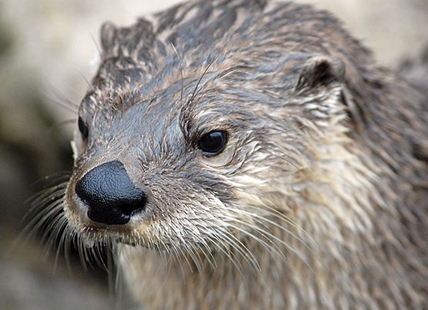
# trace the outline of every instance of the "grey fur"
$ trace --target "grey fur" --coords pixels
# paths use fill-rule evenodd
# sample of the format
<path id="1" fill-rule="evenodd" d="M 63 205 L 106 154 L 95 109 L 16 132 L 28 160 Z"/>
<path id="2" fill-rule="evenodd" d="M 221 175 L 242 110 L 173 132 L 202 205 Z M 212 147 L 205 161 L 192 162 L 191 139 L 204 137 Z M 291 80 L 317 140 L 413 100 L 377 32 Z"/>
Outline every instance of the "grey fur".
<path id="1" fill-rule="evenodd" d="M 64 206 L 66 223 L 63 216 L 53 216 L 58 225 L 66 225 L 68 234 L 90 245 L 95 242 L 115 243 L 119 262 L 136 298 L 153 308 L 168 309 L 423 309 L 428 307 L 427 182 L 428 170 L 423 145 L 427 137 L 426 97 L 409 87 L 403 79 L 376 64 L 368 50 L 346 32 L 339 21 L 326 12 L 297 4 L 231 0 L 227 1 L 201 1 L 179 5 L 123 29 L 107 23 L 101 31 L 102 52 L 99 70 L 79 108 L 79 115 L 88 127 L 88 139 L 83 139 L 77 130 L 75 136 L 76 162 L 63 202 L 52 205 L 51 210 Z M 114 160 L 122 161 L 135 186 L 145 192 L 148 201 L 143 212 L 133 215 L 128 224 L 110 226 L 88 220 L 85 205 L 75 194 L 75 183 L 93 167 Z M 217 156 L 206 157 L 198 147 L 199 138 L 215 129 L 229 133 L 226 149 Z"/>

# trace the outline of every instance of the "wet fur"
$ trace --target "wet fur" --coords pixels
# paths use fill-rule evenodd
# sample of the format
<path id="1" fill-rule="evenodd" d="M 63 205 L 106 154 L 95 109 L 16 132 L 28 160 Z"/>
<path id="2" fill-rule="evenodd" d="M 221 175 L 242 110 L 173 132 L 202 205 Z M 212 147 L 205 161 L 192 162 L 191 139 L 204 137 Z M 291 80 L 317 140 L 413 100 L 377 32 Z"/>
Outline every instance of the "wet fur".
<path id="1" fill-rule="evenodd" d="M 136 298 L 149 307 L 155 309 L 421 309 L 428 308 L 427 181 L 428 172 L 424 148 L 428 129 L 426 99 L 395 74 L 377 65 L 368 51 L 347 33 L 336 19 L 326 12 L 295 4 L 232 0 L 188 3 L 138 21 L 134 26 L 119 28 L 107 23 L 102 30 L 102 57 L 99 70 L 79 108 L 79 115 L 89 127 L 89 137 L 85 141 L 77 130 L 74 138 L 75 164 L 70 181 L 42 197 L 40 204 L 54 196 L 59 198 L 34 220 L 49 224 L 64 243 L 77 242 L 81 247 L 101 243 L 113 244 L 119 264 Z M 115 159 L 122 160 L 134 184 L 150 193 L 147 208 L 125 225 L 107 226 L 89 220 L 74 191 L 75 182 L 93 167 Z M 216 157 L 205 157 L 196 146 L 202 134 L 220 128 L 230 133 L 226 149 Z"/>

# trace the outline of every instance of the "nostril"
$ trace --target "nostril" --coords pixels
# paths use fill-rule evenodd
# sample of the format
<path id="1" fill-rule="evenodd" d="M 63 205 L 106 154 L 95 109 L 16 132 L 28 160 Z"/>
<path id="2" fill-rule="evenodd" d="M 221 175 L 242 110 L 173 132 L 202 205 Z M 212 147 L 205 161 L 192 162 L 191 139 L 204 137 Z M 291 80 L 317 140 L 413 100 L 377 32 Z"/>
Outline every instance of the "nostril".
<path id="1" fill-rule="evenodd" d="M 88 208 L 87 213 L 89 218 L 94 221 L 110 225 L 119 224 L 126 224 L 132 215 L 144 209 L 146 202 L 146 196 L 143 191 L 136 188 L 132 182 L 123 164 L 119 161 L 111 161 L 98 166 L 94 168 L 87 173 L 76 183 L 75 192 Z"/>

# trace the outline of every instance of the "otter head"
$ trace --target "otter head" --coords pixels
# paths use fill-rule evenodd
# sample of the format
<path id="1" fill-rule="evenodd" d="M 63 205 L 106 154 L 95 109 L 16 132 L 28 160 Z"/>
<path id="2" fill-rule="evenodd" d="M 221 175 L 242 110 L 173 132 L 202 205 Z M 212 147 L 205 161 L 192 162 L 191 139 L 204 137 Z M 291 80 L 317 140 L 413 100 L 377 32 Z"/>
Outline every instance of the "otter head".
<path id="1" fill-rule="evenodd" d="M 254 236 L 254 230 L 263 231 L 262 218 L 277 217 L 277 212 L 284 215 L 298 204 L 298 199 L 292 195 L 307 182 L 307 170 L 317 153 L 314 144 L 319 137 L 307 138 L 308 131 L 318 132 L 330 130 L 327 123 L 342 120 L 345 114 L 343 106 L 338 100 L 343 76 L 343 64 L 328 57 L 303 55 L 291 56 L 271 60 L 262 67 L 252 64 L 245 67 L 240 60 L 222 60 L 220 56 L 204 70 L 187 70 L 183 63 L 176 67 L 169 76 L 152 77 L 156 81 L 136 81 L 116 68 L 109 71 L 119 83 L 100 82 L 84 99 L 80 107 L 74 142 L 75 156 L 74 171 L 67 189 L 65 210 L 67 217 L 77 233 L 90 240 L 110 240 L 156 248 L 227 246 L 244 247 L 239 239 Z M 294 73 L 288 69 L 295 66 L 296 58 L 304 64 L 300 72 Z M 258 76 L 268 88 L 256 86 L 249 76 Z M 100 76 L 111 59 L 107 59 L 101 66 Z"/>
<path id="2" fill-rule="evenodd" d="M 349 151 L 350 140 L 347 136 L 348 108 L 345 104 L 344 62 L 332 56 L 324 56 L 316 46 L 314 52 L 296 52 L 293 43 L 273 38 L 262 48 L 256 47 L 242 35 L 222 28 L 218 35 L 229 36 L 226 46 L 223 40 L 189 43 L 187 36 L 170 35 L 166 38 L 152 33 L 151 23 L 141 20 L 131 29 L 105 25 L 102 31 L 103 58 L 97 74 L 92 82 L 92 88 L 81 102 L 74 140 L 75 166 L 66 193 L 65 213 L 72 230 L 87 241 L 113 241 L 159 249 L 168 249 L 175 253 L 201 251 L 216 248 L 232 247 L 242 254 L 249 250 L 243 239 L 256 239 L 265 245 L 272 244 L 272 225 L 292 235 L 291 229 L 299 226 L 296 212 L 309 212 L 306 205 L 321 204 L 352 227 L 361 227 L 357 221 L 349 221 L 348 213 L 356 209 L 349 205 L 367 196 L 337 197 L 351 192 L 342 188 L 364 169 Z M 355 169 L 350 169 L 347 160 L 355 162 Z M 253 33 L 267 40 L 262 31 Z M 339 173 L 340 167 L 346 167 L 346 173 Z M 334 208 L 344 208 L 344 212 L 336 212 Z"/>

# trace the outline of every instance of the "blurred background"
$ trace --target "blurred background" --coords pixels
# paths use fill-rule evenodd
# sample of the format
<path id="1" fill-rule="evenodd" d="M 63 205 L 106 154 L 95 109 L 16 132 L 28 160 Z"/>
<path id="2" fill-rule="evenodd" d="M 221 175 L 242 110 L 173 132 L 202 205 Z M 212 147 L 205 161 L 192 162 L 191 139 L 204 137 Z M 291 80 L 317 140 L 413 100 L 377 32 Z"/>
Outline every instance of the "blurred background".
<path id="1" fill-rule="evenodd" d="M 125 292 L 119 301 L 109 294 L 108 276 L 102 268 L 83 269 L 76 255 L 71 255 L 67 265 L 61 253 L 57 260 L 54 253 L 48 253 L 35 235 L 24 241 L 18 237 L 24 226 L 23 217 L 29 210 L 32 196 L 50 181 L 46 176 L 58 177 L 70 171 L 72 164 L 70 143 L 75 117 L 74 112 L 87 87 L 95 68 L 93 62 L 97 54 L 99 26 L 106 21 L 112 21 L 119 25 L 130 25 L 139 16 L 168 7 L 177 0 L 160 1 L 154 6 L 154 1 L 138 0 L 0 0 L 0 234 L 0 309 L 129 309 L 136 308 Z M 332 10 L 353 34 L 372 50 L 381 64 L 393 68 L 405 59 L 417 57 L 428 40 L 428 0 L 311 0 L 298 2 L 314 3 L 317 7 Z"/>

